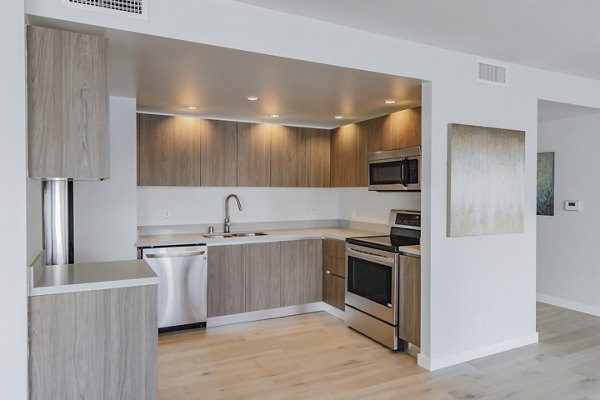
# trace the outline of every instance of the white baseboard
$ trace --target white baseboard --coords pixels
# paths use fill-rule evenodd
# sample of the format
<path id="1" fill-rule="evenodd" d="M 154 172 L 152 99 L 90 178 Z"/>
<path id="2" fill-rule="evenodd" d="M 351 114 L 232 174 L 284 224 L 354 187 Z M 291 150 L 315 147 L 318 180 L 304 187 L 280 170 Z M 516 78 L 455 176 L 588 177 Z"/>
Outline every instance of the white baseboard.
<path id="1" fill-rule="evenodd" d="M 323 302 L 316 302 L 301 305 L 289 306 L 257 311 L 234 314 L 216 317 L 209 317 L 206 324 L 207 328 L 215 327 L 239 323 L 257 321 L 267 319 L 291 316 L 300 314 L 324 311 Z"/>
<path id="2" fill-rule="evenodd" d="M 342 320 L 345 320 L 345 312 L 324 302 L 321 302 L 322 307 L 322 311 L 324 311 Z"/>
<path id="3" fill-rule="evenodd" d="M 539 342 L 538 341 L 538 332 L 525 336 L 503 342 L 498 343 L 450 355 L 435 358 L 431 358 L 420 353 L 417 358 L 418 365 L 430 371 L 433 371 L 451 366 L 479 358 L 510 350 Z"/>
<path id="4" fill-rule="evenodd" d="M 569 300 L 557 297 L 547 295 L 539 293 L 537 293 L 537 301 L 559 307 L 595 316 L 600 317 L 600 307 L 598 307 Z"/>

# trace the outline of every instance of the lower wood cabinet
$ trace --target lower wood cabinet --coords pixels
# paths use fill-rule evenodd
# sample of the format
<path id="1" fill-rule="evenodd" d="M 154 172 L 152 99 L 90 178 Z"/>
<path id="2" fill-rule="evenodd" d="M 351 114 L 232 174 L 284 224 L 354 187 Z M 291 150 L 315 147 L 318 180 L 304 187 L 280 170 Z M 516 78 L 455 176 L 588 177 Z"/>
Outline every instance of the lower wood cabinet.
<path id="1" fill-rule="evenodd" d="M 323 240 L 323 292 L 322 290 L 323 301 L 343 311 L 345 308 L 345 242 L 333 240 Z"/>
<path id="2" fill-rule="evenodd" d="M 279 307 L 281 306 L 281 275 L 280 252 L 280 242 L 273 243 L 262 243 L 243 245 L 244 249 L 244 253 L 243 260 L 245 276 L 245 290 L 246 304 L 245 311 L 254 311 Z"/>
<path id="3" fill-rule="evenodd" d="M 157 302 L 157 285 L 143 286 L 46 295 L 29 297 L 30 322 L 29 327 L 29 371 L 30 399 L 54 399 L 69 400 L 84 399 L 93 400 L 97 399 L 150 400 L 158 398 L 158 364 L 157 360 L 158 328 L 156 308 Z"/>
<path id="4" fill-rule="evenodd" d="M 208 279 L 207 283 L 208 293 L 208 317 L 212 317 L 246 312 L 246 299 L 243 254 L 243 245 L 233 245 L 231 246 L 214 246 L 209 248 L 208 253 Z"/>
<path id="5" fill-rule="evenodd" d="M 281 242 L 281 306 L 289 306 L 321 301 L 322 295 L 321 263 L 322 253 L 320 240 L 302 240 L 300 241 Z"/>
<path id="6" fill-rule="evenodd" d="M 213 317 L 321 301 L 322 297 L 321 239 L 222 246 L 211 246 L 208 251 L 208 316 Z"/>
<path id="7" fill-rule="evenodd" d="M 400 256 L 399 299 L 399 337 L 404 340 L 420 347 L 420 330 L 421 322 L 420 318 L 421 306 L 421 276 L 420 257 L 408 256 Z"/>

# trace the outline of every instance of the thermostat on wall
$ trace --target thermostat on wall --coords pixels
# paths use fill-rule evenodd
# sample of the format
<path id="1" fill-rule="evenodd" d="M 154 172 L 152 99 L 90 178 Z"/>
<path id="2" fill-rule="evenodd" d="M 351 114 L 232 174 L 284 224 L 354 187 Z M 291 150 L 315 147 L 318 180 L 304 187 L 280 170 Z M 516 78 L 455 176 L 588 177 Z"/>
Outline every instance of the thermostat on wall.
<path id="1" fill-rule="evenodd" d="M 565 201 L 564 202 L 564 210 L 567 211 L 580 211 L 580 205 L 581 207 L 580 201 L 576 200 L 567 200 Z"/>

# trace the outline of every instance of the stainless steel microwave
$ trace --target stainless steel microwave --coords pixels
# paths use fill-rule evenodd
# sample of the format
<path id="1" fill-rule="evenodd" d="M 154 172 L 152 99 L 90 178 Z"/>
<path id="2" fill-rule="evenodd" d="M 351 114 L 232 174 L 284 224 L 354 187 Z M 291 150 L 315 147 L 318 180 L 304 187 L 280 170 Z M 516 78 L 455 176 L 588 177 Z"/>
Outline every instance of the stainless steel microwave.
<path id="1" fill-rule="evenodd" d="M 421 191 L 421 147 L 406 148 L 387 151 L 372 152 L 368 154 L 368 189 L 371 191 Z"/>

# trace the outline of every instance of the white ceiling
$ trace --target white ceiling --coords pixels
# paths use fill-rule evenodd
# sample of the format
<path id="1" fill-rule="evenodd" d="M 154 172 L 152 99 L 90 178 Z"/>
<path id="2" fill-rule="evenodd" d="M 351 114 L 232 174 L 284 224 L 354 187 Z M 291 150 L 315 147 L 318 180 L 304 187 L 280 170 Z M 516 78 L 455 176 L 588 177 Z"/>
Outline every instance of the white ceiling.
<path id="1" fill-rule="evenodd" d="M 501 1 L 481 0 L 379 0 L 375 1 L 357 0 L 236 0 L 241 2 L 377 33 L 519 64 L 591 78 L 600 79 L 600 1 L 582 0 L 505 0 Z"/>
<path id="2" fill-rule="evenodd" d="M 394 111 L 421 104 L 421 81 L 383 74 L 307 62 L 164 38 L 113 30 L 103 32 L 109 40 L 109 82 L 111 94 L 119 96 L 137 96 L 138 110 L 151 112 L 198 115 L 209 118 L 261 122 L 273 122 L 290 125 L 330 128 L 387 114 Z M 245 98 L 251 95 L 260 97 L 260 101 L 250 102 Z M 383 102 L 389 98 L 398 100 L 396 104 L 388 105 Z M 198 106 L 196 111 L 185 110 L 186 105 Z M 345 119 L 335 120 L 334 115 L 343 115 Z M 272 113 L 280 115 L 277 119 L 271 118 Z"/>

